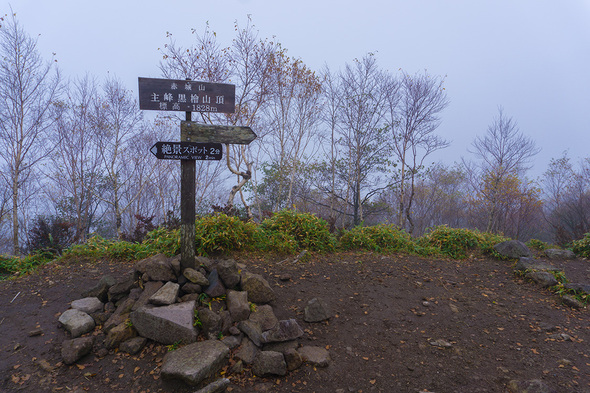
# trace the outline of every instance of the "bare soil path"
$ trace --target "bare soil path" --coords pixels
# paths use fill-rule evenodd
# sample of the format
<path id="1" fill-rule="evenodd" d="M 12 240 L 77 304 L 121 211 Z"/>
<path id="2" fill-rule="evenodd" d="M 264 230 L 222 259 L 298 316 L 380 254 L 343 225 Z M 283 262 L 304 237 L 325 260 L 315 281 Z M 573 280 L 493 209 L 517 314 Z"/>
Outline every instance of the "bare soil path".
<path id="1" fill-rule="evenodd" d="M 305 366 L 281 378 L 253 378 L 250 371 L 229 377 L 232 382 L 228 390 L 236 393 L 261 391 L 276 392 L 505 392 L 510 380 L 541 380 L 557 392 L 590 392 L 590 323 L 588 310 L 574 310 L 561 305 L 556 295 L 516 278 L 512 272 L 512 263 L 488 259 L 465 261 L 436 260 L 402 255 L 394 256 L 365 253 L 313 255 L 310 261 L 295 264 L 270 261 L 260 262 L 250 256 L 236 255 L 237 260 L 248 265 L 248 270 L 264 274 L 279 297 L 273 305 L 279 319 L 296 318 L 306 333 L 301 344 L 328 347 L 333 363 L 323 370 Z M 95 263 L 71 263 L 65 266 L 48 266 L 29 276 L 0 282 L 0 391 L 47 392 L 194 392 L 196 388 L 160 380 L 159 365 L 168 348 L 151 342 L 138 356 L 112 352 L 102 358 L 92 353 L 71 367 L 61 364 L 61 343 L 68 338 L 56 319 L 83 290 L 93 286 L 103 274 L 119 275 L 131 269 L 132 264 L 103 261 Z M 303 310 L 307 301 L 319 296 L 329 303 L 335 315 L 329 322 L 311 324 L 303 322 Z M 556 264 L 563 267 L 571 281 L 590 281 L 590 262 L 575 260 Z M 285 273 L 292 278 L 287 281 L 278 280 Z"/>

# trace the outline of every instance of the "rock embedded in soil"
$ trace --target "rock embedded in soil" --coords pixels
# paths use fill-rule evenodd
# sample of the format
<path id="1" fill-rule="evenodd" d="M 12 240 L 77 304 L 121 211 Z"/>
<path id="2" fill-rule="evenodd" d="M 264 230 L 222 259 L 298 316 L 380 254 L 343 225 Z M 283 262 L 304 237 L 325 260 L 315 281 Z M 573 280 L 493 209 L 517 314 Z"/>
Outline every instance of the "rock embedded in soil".
<path id="1" fill-rule="evenodd" d="M 585 307 L 584 303 L 583 303 L 574 297 L 570 295 L 563 295 L 561 299 L 563 303 L 564 304 L 568 306 L 573 308 L 580 309 Z"/>
<path id="2" fill-rule="evenodd" d="M 532 258 L 524 257 L 519 259 L 514 268 L 515 271 L 522 271 L 520 272 L 529 271 L 560 271 L 560 269 L 541 261 L 536 260 Z"/>
<path id="3" fill-rule="evenodd" d="M 121 343 L 134 337 L 137 335 L 137 331 L 127 322 L 123 322 L 110 330 L 107 335 L 105 341 L 105 347 L 108 349 L 112 349 L 118 347 Z"/>
<path id="4" fill-rule="evenodd" d="M 541 272 L 537 271 L 529 272 L 524 276 L 533 281 L 537 284 L 544 288 L 550 287 L 559 284 L 555 277 L 551 273 L 542 271 Z"/>
<path id="5" fill-rule="evenodd" d="M 225 392 L 230 383 L 230 380 L 226 378 L 222 378 L 209 384 L 203 388 L 195 392 L 196 393 L 218 393 Z"/>
<path id="6" fill-rule="evenodd" d="M 547 258 L 552 259 L 557 259 L 568 260 L 575 259 L 576 257 L 574 252 L 570 250 L 554 249 L 546 249 L 544 252 Z"/>
<path id="7" fill-rule="evenodd" d="M 284 357 L 287 368 L 288 371 L 292 371 L 297 369 L 302 365 L 303 361 L 302 357 L 301 356 L 297 350 L 292 348 L 288 348 L 287 350 L 283 352 Z"/>
<path id="8" fill-rule="evenodd" d="M 320 298 L 312 298 L 308 303 L 304 310 L 304 321 L 313 323 L 314 322 L 320 322 L 328 319 L 332 317 L 332 313 L 327 302 Z"/>
<path id="9" fill-rule="evenodd" d="M 69 331 L 72 337 L 75 338 L 80 336 L 93 330 L 95 326 L 95 321 L 91 316 L 84 312 L 79 310 L 73 309 L 68 309 L 59 317 L 58 321 L 63 325 L 65 329 Z"/>
<path id="10" fill-rule="evenodd" d="M 162 377 L 168 379 L 179 379 L 191 385 L 197 385 L 206 378 L 219 371 L 225 363 L 226 359 L 229 355 L 229 349 L 222 342 L 215 340 L 205 340 L 207 341 L 197 342 L 167 353 L 163 360 L 161 371 Z"/>
<path id="11" fill-rule="evenodd" d="M 283 354 L 279 352 L 269 351 L 262 351 L 257 354 L 252 364 L 252 372 L 257 376 L 262 376 L 275 375 L 282 376 L 286 375 L 287 367 Z"/>
<path id="12" fill-rule="evenodd" d="M 91 352 L 94 342 L 94 337 L 83 337 L 70 340 L 65 340 L 62 344 L 61 354 L 65 364 L 73 364 L 84 356 Z"/>
<path id="13" fill-rule="evenodd" d="M 546 384 L 542 381 L 537 379 L 538 380 L 529 380 L 525 381 L 515 380 L 511 380 L 508 384 L 507 388 L 509 393 L 557 393 L 557 391 L 551 388 Z"/>
<path id="14" fill-rule="evenodd" d="M 87 297 L 80 299 L 76 300 L 71 303 L 71 307 L 78 310 L 82 311 L 88 314 L 90 314 L 103 311 L 104 305 L 105 304 L 96 297 Z"/>
<path id="15" fill-rule="evenodd" d="M 193 327 L 194 317 L 195 302 L 191 301 L 172 305 L 152 308 L 144 307 L 130 314 L 130 318 L 133 325 L 140 335 L 166 345 L 181 341 L 186 344 L 196 341 L 198 331 Z"/>
<path id="16" fill-rule="evenodd" d="M 303 360 L 313 366 L 320 367 L 328 367 L 331 362 L 330 358 L 329 353 L 326 349 L 320 347 L 314 346 L 303 346 L 296 351 L 301 355 Z"/>
<path id="17" fill-rule="evenodd" d="M 532 255 L 530 250 L 523 242 L 516 240 L 509 240 L 497 244 L 493 246 L 494 250 L 503 256 L 508 258 L 515 259 L 523 257 L 531 257 Z"/>
<path id="18" fill-rule="evenodd" d="M 143 349 L 147 342 L 147 339 L 143 337 L 133 337 L 121 343 L 119 347 L 119 351 L 125 352 L 132 355 L 137 353 Z"/>

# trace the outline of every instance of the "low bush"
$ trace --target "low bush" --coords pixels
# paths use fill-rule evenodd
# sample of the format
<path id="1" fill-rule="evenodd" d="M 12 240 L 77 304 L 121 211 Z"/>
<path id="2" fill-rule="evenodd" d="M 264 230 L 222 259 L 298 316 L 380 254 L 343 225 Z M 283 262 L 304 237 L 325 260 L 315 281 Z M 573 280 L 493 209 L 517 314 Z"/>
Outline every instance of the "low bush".
<path id="1" fill-rule="evenodd" d="M 343 250 L 357 250 L 362 249 L 371 251 L 382 252 L 410 251 L 414 249 L 414 242 L 409 234 L 393 225 L 388 225 L 380 224 L 375 226 L 363 227 L 359 226 L 343 233 L 339 240 L 339 247 Z"/>
<path id="2" fill-rule="evenodd" d="M 529 249 L 532 249 L 538 251 L 543 251 L 552 247 L 551 245 L 547 243 L 537 239 L 530 239 L 526 244 Z"/>
<path id="3" fill-rule="evenodd" d="M 571 248 L 574 253 L 579 256 L 582 257 L 586 258 L 590 258 L 590 233 L 586 233 L 582 239 L 572 241 Z"/>
<path id="4" fill-rule="evenodd" d="M 272 238 L 279 239 L 289 236 L 295 241 L 298 249 L 304 249 L 323 252 L 332 251 L 335 249 L 335 238 L 330 234 L 326 221 L 312 214 L 306 213 L 300 213 L 289 210 L 282 210 L 262 222 L 260 229 Z"/>
<path id="5" fill-rule="evenodd" d="M 196 220 L 195 231 L 195 236 L 196 254 L 205 256 L 214 253 L 223 253 L 231 251 L 246 250 L 254 248 L 254 244 L 256 229 L 256 224 L 245 222 L 236 217 L 231 217 L 224 214 L 214 214 L 214 215 L 203 217 Z"/>
<path id="6" fill-rule="evenodd" d="M 479 244 L 479 238 L 478 233 L 467 229 L 459 228 L 450 228 L 444 225 L 433 228 L 418 240 L 418 244 L 422 246 L 429 246 L 439 250 L 440 254 L 455 259 L 463 259 L 467 258 L 467 252 L 476 249 Z"/>

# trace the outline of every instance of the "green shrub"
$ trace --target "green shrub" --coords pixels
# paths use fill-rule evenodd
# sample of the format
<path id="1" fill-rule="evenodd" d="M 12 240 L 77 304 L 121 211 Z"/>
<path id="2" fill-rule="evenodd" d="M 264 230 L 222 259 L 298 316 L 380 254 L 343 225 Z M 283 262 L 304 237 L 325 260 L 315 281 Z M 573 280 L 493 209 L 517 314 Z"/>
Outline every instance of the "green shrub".
<path id="1" fill-rule="evenodd" d="M 295 254 L 298 248 L 298 245 L 294 237 L 288 233 L 266 230 L 259 226 L 257 231 L 255 244 L 256 248 L 262 251 L 271 252 L 279 254 Z"/>
<path id="2" fill-rule="evenodd" d="M 571 250 L 577 255 L 586 258 L 590 258 L 590 233 L 586 233 L 582 239 L 572 241 Z"/>
<path id="3" fill-rule="evenodd" d="M 346 250 L 366 250 L 379 252 L 388 251 L 392 252 L 399 251 L 408 251 L 414 249 L 414 242 L 409 234 L 393 225 L 389 225 L 379 224 L 380 225 L 365 227 L 357 226 L 348 231 L 345 231 L 339 240 L 341 249 Z"/>
<path id="4" fill-rule="evenodd" d="M 445 225 L 441 225 L 434 228 L 421 237 L 418 243 L 423 246 L 430 246 L 439 250 L 442 255 L 455 259 L 465 259 L 467 256 L 467 251 L 476 249 L 479 243 L 478 233 L 462 228 L 450 228 Z"/>
<path id="5" fill-rule="evenodd" d="M 335 239 L 329 232 L 327 223 L 322 219 L 308 213 L 300 213 L 289 210 L 282 210 L 263 222 L 260 229 L 276 239 L 287 238 L 286 236 L 293 238 L 296 243 L 298 249 L 306 249 L 312 251 L 333 251 L 335 247 Z"/>
<path id="6" fill-rule="evenodd" d="M 499 254 L 494 248 L 495 245 L 510 239 L 501 235 L 485 232 L 481 232 L 474 230 L 473 232 L 477 233 L 479 241 L 478 247 L 482 254 L 491 256 L 500 259 L 507 259 L 507 258 Z"/>
<path id="7" fill-rule="evenodd" d="M 552 246 L 547 243 L 537 239 L 530 239 L 526 244 L 528 248 L 539 251 L 543 251 L 552 247 Z"/>
<path id="8" fill-rule="evenodd" d="M 142 259 L 159 253 L 163 253 L 170 257 L 180 253 L 180 229 L 168 229 L 164 227 L 160 227 L 147 233 L 144 239 L 141 243 L 142 247 L 135 257 L 138 259 Z"/>
<path id="9" fill-rule="evenodd" d="M 208 255 L 212 253 L 223 253 L 235 250 L 245 250 L 254 248 L 254 243 L 256 228 L 255 224 L 251 223 L 246 223 L 235 217 L 230 217 L 224 214 L 215 214 L 215 215 L 203 217 L 196 220 L 195 231 L 195 237 L 196 251 L 198 255 Z"/>
<path id="10" fill-rule="evenodd" d="M 40 266 L 52 261 L 54 257 L 52 253 L 34 253 L 36 254 L 31 254 L 24 257 L 10 256 L 0 255 L 0 280 L 14 274 L 23 275 L 31 272 L 35 270 Z"/>

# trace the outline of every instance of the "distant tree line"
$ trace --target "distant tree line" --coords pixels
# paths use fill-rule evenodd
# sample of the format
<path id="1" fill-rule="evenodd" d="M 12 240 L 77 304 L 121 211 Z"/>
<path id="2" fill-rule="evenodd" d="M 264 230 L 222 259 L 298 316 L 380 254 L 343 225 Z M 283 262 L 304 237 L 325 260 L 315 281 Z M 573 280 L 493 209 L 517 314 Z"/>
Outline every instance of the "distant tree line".
<path id="1" fill-rule="evenodd" d="M 590 158 L 575 164 L 567 155 L 552 160 L 542 179 L 528 179 L 531 159 L 540 151 L 519 129 L 516 121 L 500 108 L 487 130 L 478 130 L 468 156 L 450 166 L 428 161 L 431 154 L 450 145 L 436 133 L 449 102 L 442 77 L 422 73 L 391 72 L 379 66 L 376 55 L 369 53 L 335 70 L 325 67 L 319 71 L 310 70 L 301 59 L 290 57 L 280 43 L 260 37 L 250 20 L 244 27 L 236 24 L 234 39 L 225 47 L 207 24 L 202 34 L 193 29 L 193 44 L 187 47 L 176 43 L 170 33 L 162 50 L 161 77 L 236 84 L 236 110 L 234 114 L 195 113 L 192 118 L 200 123 L 251 126 L 259 137 L 248 146 L 226 145 L 222 162 L 197 161 L 197 213 L 204 214 L 219 211 L 259 221 L 285 208 L 314 213 L 328 222 L 332 230 L 388 222 L 418 236 L 436 225 L 479 229 L 525 240 L 533 237 L 564 245 L 590 231 Z M 145 118 L 133 93 L 113 76 L 100 81 L 90 75 L 64 78 L 53 59 L 42 59 L 35 40 L 23 28 L 13 14 L 2 18 L 0 33 L 0 251 L 17 255 L 39 248 L 59 249 L 71 243 L 83 242 L 92 234 L 136 240 L 157 225 L 174 225 L 179 214 L 180 163 L 152 158 L 149 149 L 155 141 L 179 139 L 179 117 L 161 114 L 152 119 Z"/>

